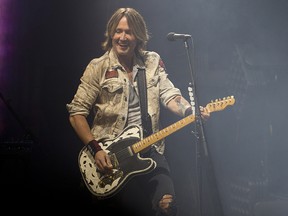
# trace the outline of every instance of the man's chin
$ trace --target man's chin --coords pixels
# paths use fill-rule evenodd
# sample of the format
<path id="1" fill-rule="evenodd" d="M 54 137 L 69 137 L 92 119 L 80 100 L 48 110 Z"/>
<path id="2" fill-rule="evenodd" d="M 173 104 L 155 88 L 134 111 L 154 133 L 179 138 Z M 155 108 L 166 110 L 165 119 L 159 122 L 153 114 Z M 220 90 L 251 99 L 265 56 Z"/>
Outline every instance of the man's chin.
<path id="1" fill-rule="evenodd" d="M 124 50 L 126 51 L 120 50 L 121 51 L 118 50 L 117 54 L 118 52 L 118 56 L 127 56 L 128 55 L 128 51 Z"/>

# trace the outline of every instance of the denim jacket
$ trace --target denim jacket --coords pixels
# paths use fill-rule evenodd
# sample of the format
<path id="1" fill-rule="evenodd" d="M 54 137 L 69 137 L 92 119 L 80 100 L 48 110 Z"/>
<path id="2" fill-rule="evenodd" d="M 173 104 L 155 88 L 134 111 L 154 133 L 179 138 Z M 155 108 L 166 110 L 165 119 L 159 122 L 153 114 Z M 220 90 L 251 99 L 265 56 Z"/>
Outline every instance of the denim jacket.
<path id="1" fill-rule="evenodd" d="M 127 73 L 121 65 L 112 49 L 99 58 L 93 59 L 87 66 L 80 80 L 80 84 L 72 101 L 66 105 L 68 111 L 70 115 L 83 115 L 87 117 L 93 109 L 94 115 L 91 127 L 91 131 L 95 139 L 99 141 L 103 141 L 116 138 L 124 129 L 127 121 L 129 96 L 129 81 Z M 174 97 L 181 94 L 180 90 L 174 87 L 165 70 L 165 67 L 160 57 L 156 52 L 148 51 L 143 51 L 141 58 L 134 56 L 133 70 L 144 67 L 146 71 L 148 113 L 150 114 L 152 123 L 152 129 L 154 133 L 159 131 L 160 104 L 166 107 L 167 103 Z M 154 145 L 159 153 L 164 153 L 164 139 L 152 145 Z M 137 81 L 135 78 L 133 84 L 138 95 Z"/>

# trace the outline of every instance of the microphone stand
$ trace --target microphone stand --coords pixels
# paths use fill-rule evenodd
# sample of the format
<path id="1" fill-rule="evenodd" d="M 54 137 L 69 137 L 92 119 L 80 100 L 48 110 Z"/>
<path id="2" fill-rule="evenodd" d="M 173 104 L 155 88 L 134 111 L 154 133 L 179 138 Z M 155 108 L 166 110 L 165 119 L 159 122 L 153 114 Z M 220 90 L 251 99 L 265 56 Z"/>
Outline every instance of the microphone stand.
<path id="1" fill-rule="evenodd" d="M 204 132 L 203 123 L 201 116 L 201 112 L 199 106 L 197 94 L 197 90 L 194 78 L 195 77 L 195 73 L 193 68 L 194 62 L 192 64 L 192 58 L 190 53 L 189 48 L 187 41 L 190 38 L 191 38 L 192 50 L 193 58 L 194 56 L 194 50 L 193 37 L 188 37 L 183 38 L 183 39 L 189 66 L 191 81 L 189 85 L 188 89 L 191 89 L 193 94 L 189 94 L 190 96 L 194 95 L 195 113 L 195 117 L 196 129 L 194 133 L 193 134 L 195 135 L 196 139 L 196 146 L 195 144 L 196 150 L 196 166 L 197 170 L 196 183 L 196 195 L 197 215 L 201 216 L 203 214 L 202 203 L 202 195 L 201 191 L 202 187 L 202 163 L 200 163 L 201 159 L 208 159 L 209 161 L 209 156 L 208 149 Z M 221 205 L 221 204 L 217 206 L 221 208 L 216 212 L 221 212 L 221 215 L 223 215 L 223 211 Z M 220 201 L 219 197 L 217 197 L 216 200 Z M 213 188 L 217 190 L 217 185 L 216 188 L 214 186 Z M 192 100 L 191 102 L 191 106 L 193 104 Z M 215 177 L 214 174 L 213 172 L 213 177 Z M 217 192 L 216 190 L 217 194 L 218 196 L 218 190 Z M 193 106 L 192 109 L 193 111 Z M 199 145 L 202 144 L 201 146 Z M 215 180 L 214 183 L 216 182 Z"/>

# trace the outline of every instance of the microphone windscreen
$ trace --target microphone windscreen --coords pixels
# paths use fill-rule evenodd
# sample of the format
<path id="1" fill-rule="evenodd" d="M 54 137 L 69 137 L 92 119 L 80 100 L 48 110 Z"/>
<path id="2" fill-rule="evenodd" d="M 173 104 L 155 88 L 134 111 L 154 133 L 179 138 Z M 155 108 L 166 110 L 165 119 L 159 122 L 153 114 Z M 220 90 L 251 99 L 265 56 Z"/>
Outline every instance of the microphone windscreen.
<path id="1" fill-rule="evenodd" d="M 175 40 L 174 36 L 175 32 L 171 32 L 167 34 L 167 39 L 170 41 L 175 41 Z"/>

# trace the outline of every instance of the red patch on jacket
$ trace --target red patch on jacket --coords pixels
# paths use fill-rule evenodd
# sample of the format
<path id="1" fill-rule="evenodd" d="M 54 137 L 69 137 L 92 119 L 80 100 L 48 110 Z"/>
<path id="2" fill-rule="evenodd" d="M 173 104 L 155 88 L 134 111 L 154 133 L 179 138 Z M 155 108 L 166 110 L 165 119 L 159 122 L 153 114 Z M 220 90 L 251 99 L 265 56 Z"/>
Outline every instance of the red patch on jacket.
<path id="1" fill-rule="evenodd" d="M 116 70 L 107 70 L 105 74 L 105 79 L 114 78 L 118 78 L 118 71 Z"/>
<path id="2" fill-rule="evenodd" d="M 165 68 L 164 62 L 161 60 L 160 59 L 159 64 L 160 66 L 164 68 Z"/>

